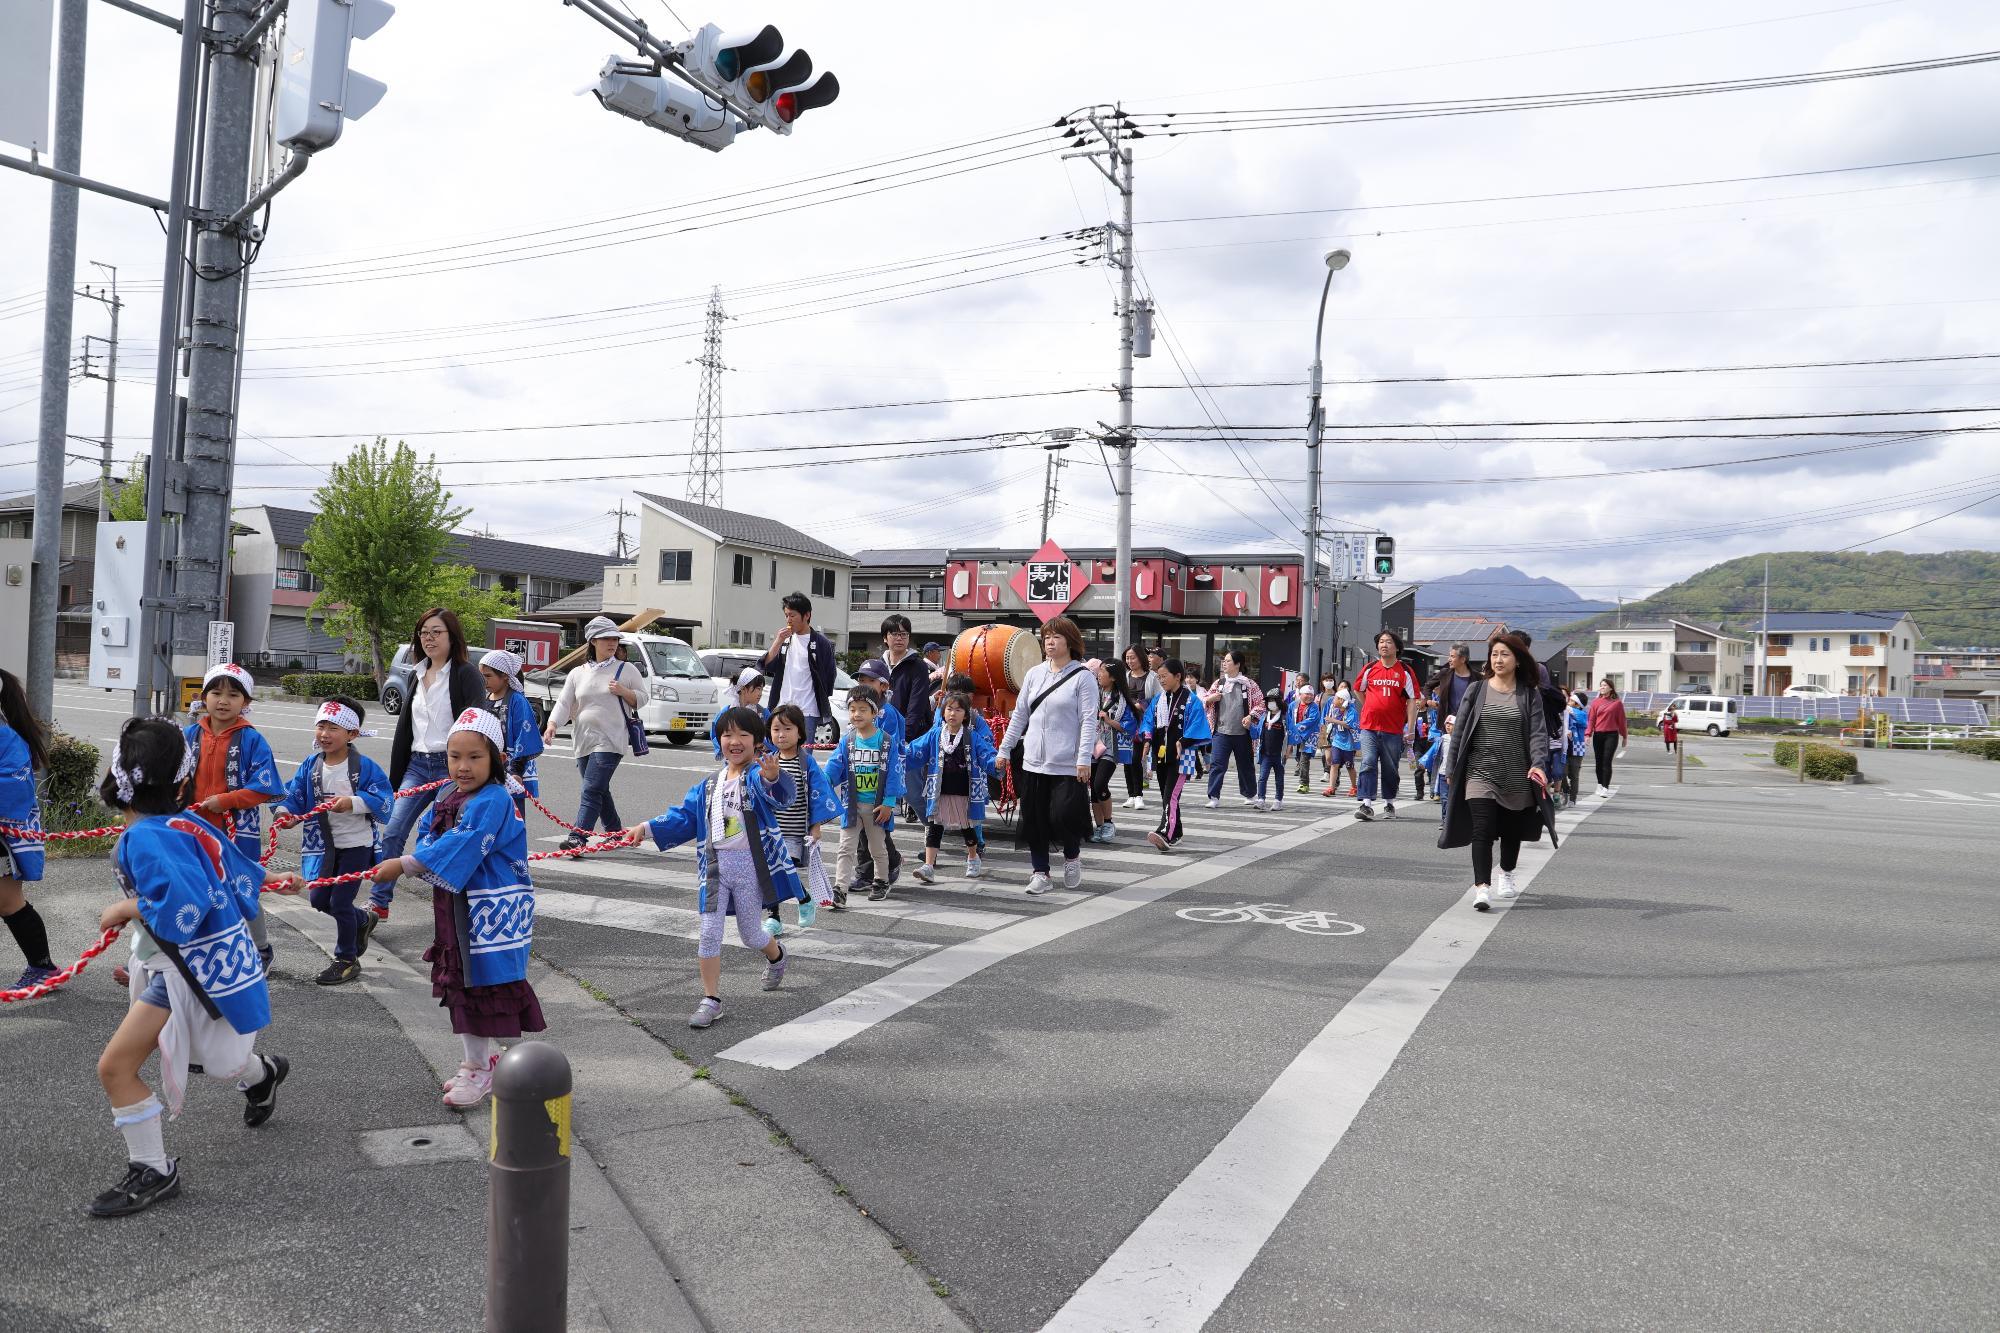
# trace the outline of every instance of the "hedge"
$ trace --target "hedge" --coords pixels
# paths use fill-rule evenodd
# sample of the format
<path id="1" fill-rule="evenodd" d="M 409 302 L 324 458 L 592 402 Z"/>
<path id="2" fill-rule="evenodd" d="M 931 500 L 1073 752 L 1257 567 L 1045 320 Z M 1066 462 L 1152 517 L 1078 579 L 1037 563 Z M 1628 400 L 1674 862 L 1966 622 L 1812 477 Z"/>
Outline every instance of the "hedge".
<path id="1" fill-rule="evenodd" d="M 42 782 L 41 811 L 43 826 L 47 831 L 68 831 L 117 825 L 118 817 L 98 800 L 96 790 L 101 777 L 101 753 L 97 746 L 57 731 L 51 737 L 47 768 Z M 113 838 L 52 841 L 44 849 L 52 858 L 101 857 L 109 854 L 114 842 Z"/>
<path id="2" fill-rule="evenodd" d="M 1813 742 L 1780 742 L 1774 746 L 1773 760 L 1781 766 L 1796 769 L 1801 748 L 1804 754 L 1804 773 L 1806 777 L 1817 780 L 1843 781 L 1858 773 L 1858 763 L 1853 754 L 1836 746 Z"/>
<path id="3" fill-rule="evenodd" d="M 1953 749 L 1989 760 L 2000 761 L 2000 739 L 1990 738 L 1959 739 L 1953 743 Z"/>
<path id="4" fill-rule="evenodd" d="M 336 695 L 347 696 L 358 700 L 371 701 L 379 698 L 378 688 L 372 676 L 363 674 L 321 673 L 306 673 L 281 676 L 280 683 L 287 693 L 296 697 L 315 699 Z"/>

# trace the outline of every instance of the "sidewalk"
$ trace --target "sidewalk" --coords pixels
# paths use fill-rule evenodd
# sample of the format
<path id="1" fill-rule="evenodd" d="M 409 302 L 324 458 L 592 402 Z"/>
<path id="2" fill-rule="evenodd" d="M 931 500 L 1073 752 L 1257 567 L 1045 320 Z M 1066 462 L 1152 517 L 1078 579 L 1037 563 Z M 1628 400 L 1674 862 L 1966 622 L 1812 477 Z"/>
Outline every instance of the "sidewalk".
<path id="1" fill-rule="evenodd" d="M 0 1095 L 11 1148 L 0 1177 L 18 1257 L 0 1294 L 0 1328 L 107 1328 L 139 1319 L 224 1333 L 240 1330 L 478 1325 L 484 1299 L 487 1111 L 460 1117 L 442 1107 L 437 1089 L 461 1056 L 419 960 L 431 933 L 425 892 L 405 886 L 355 985 L 325 989 L 312 983 L 332 942 L 332 923 L 299 900 L 265 897 L 272 917 L 274 1025 L 260 1047 L 293 1060 L 276 1117 L 259 1132 L 244 1128 L 234 1088 L 197 1078 L 182 1118 L 167 1125 L 167 1144 L 187 1172 L 183 1195 L 138 1218 L 106 1222 L 85 1217 L 81 1204 L 123 1173 L 122 1148 L 94 1074 L 96 1056 L 126 1007 L 110 969 L 126 955 L 122 940 L 56 996 L 0 1009 L 0 1059 L 11 1072 Z M 538 961 L 531 977 L 576 1080 L 569 1327 L 652 1333 L 749 1333 L 783 1325 L 962 1333 L 967 1326 L 883 1232 L 802 1155 L 623 1015 Z M 95 938 L 96 913 L 115 896 L 104 860 L 57 860 L 33 895 L 64 964 Z"/>

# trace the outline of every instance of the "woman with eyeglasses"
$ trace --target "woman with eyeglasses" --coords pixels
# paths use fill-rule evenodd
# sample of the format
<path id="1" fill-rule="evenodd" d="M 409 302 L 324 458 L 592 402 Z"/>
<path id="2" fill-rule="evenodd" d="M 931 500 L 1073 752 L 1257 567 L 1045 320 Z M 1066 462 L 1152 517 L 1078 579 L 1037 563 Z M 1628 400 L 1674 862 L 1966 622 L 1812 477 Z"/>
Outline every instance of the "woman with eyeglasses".
<path id="1" fill-rule="evenodd" d="M 469 662 L 461 624 L 454 611 L 438 605 L 421 613 L 411 640 L 413 671 L 404 706 L 398 714 L 388 774 L 392 790 L 426 785 L 449 777 L 444 753 L 453 722 L 465 709 L 485 707 L 486 690 L 477 668 Z M 436 791 L 425 791 L 396 799 L 380 847 L 383 861 L 400 857 L 420 815 L 434 801 Z M 379 918 L 386 921 L 395 886 L 392 882 L 372 885 L 370 909 Z"/>

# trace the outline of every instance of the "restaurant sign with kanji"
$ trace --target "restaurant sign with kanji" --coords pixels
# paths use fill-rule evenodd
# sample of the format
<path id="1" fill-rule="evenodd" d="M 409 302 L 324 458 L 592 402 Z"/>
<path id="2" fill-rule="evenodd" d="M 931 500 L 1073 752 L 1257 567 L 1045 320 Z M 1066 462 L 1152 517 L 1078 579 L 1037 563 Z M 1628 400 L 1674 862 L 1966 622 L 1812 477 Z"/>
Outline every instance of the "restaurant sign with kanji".
<path id="1" fill-rule="evenodd" d="M 1092 585 L 1089 568 L 1075 564 L 1053 539 L 1044 542 L 1040 549 L 1015 571 L 1009 583 L 1012 589 L 1044 623 L 1062 614 Z"/>

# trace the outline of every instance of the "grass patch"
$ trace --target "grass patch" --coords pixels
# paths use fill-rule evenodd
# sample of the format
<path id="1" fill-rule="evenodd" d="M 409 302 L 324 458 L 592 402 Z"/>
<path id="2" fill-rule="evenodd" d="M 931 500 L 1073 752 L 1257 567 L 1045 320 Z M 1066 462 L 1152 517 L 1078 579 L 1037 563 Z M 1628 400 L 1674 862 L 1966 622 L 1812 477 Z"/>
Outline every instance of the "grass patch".
<path id="1" fill-rule="evenodd" d="M 781 1131 L 775 1131 L 769 1134 L 769 1141 L 776 1146 L 785 1147 L 790 1146 L 791 1142 L 789 1136 Z"/>
<path id="2" fill-rule="evenodd" d="M 692 1078 L 702 1080 L 708 1080 L 711 1076 L 711 1072 L 709 1066 L 699 1066 L 694 1069 L 691 1076 Z"/>
<path id="3" fill-rule="evenodd" d="M 748 1106 L 749 1102 L 748 1098 L 739 1093 L 732 1091 L 729 1095 L 729 1101 L 731 1105 L 741 1107 Z"/>
<path id="4" fill-rule="evenodd" d="M 577 978 L 577 985 L 598 1002 L 608 1005 L 615 1005 L 612 996 L 601 988 L 585 979 Z"/>
<path id="5" fill-rule="evenodd" d="M 947 1285 L 940 1279 L 932 1277 L 928 1279 L 928 1284 L 936 1296 L 942 1299 L 950 1297 L 951 1293 Z"/>

